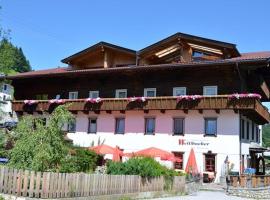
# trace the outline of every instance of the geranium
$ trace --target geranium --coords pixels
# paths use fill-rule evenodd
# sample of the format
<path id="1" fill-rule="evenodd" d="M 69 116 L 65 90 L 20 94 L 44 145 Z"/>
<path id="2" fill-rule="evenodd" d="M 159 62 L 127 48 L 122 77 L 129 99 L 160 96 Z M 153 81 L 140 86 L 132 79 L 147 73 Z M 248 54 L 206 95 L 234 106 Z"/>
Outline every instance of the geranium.
<path id="1" fill-rule="evenodd" d="M 233 99 L 248 98 L 252 98 L 261 99 L 261 95 L 260 95 L 256 93 L 250 93 L 242 94 L 234 93 L 236 94 L 232 94 L 228 96 L 229 99 Z"/>
<path id="2" fill-rule="evenodd" d="M 98 98 L 88 98 L 84 101 L 88 102 L 93 103 L 98 103 L 102 102 L 102 100 L 99 96 Z"/>
<path id="3" fill-rule="evenodd" d="M 148 99 L 145 97 L 129 97 L 128 100 L 130 102 L 138 101 L 139 102 L 144 102 Z"/>
<path id="4" fill-rule="evenodd" d="M 37 104 L 39 102 L 35 100 L 24 100 L 24 104 L 30 105 Z"/>
<path id="5" fill-rule="evenodd" d="M 53 99 L 48 101 L 50 102 L 48 103 L 53 104 L 61 104 L 65 103 L 65 100 L 61 99 Z"/>
<path id="6" fill-rule="evenodd" d="M 195 100 L 199 100 L 203 98 L 203 96 L 199 95 L 184 95 L 182 96 L 178 96 L 177 99 L 177 103 L 181 101 L 182 100 L 186 100 L 190 101 Z"/>

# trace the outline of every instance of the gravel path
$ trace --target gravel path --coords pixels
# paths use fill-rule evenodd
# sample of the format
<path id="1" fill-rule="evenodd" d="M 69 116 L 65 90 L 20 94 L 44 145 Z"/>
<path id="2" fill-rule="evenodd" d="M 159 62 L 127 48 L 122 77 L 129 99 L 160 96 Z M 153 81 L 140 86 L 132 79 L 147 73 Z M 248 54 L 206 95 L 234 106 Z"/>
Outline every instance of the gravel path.
<path id="1" fill-rule="evenodd" d="M 151 199 L 154 200 L 252 200 L 250 199 L 237 197 L 231 196 L 229 196 L 222 192 L 203 191 L 202 191 L 201 191 L 196 194 L 191 196 L 183 196 L 173 197 L 163 198 Z"/>

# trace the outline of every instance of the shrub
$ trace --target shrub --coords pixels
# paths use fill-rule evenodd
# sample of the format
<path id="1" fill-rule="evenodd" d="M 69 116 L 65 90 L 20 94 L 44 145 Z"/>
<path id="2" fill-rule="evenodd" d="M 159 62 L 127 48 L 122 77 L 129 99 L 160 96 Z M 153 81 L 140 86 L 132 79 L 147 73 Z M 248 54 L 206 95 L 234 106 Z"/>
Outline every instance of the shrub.
<path id="1" fill-rule="evenodd" d="M 62 160 L 60 170 L 60 172 L 70 173 L 75 172 L 93 172 L 96 167 L 97 159 L 98 157 L 96 153 L 87 149 L 77 147 L 72 149 L 72 151 L 74 151 L 74 153 L 67 156 L 63 159 Z"/>
<path id="2" fill-rule="evenodd" d="M 152 158 L 146 157 L 139 157 L 137 158 L 132 158 L 128 160 L 129 161 L 123 163 L 115 162 L 109 162 L 107 165 L 107 172 L 108 174 L 119 175 L 121 174 L 126 175 L 139 175 L 142 177 L 147 177 L 147 178 L 163 176 L 166 177 L 172 177 L 177 175 L 177 172 L 174 171 L 163 166 L 158 162 Z"/>

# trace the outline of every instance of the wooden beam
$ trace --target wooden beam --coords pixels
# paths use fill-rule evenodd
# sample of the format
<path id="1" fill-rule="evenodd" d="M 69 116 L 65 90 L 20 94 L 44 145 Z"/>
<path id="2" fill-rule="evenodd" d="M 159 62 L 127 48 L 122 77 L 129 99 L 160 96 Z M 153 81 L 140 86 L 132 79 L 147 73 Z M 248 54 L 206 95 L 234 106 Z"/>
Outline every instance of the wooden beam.
<path id="1" fill-rule="evenodd" d="M 160 112 L 163 114 L 165 114 L 166 110 L 165 109 L 161 109 Z"/>
<path id="2" fill-rule="evenodd" d="M 188 114 L 188 109 L 185 109 L 183 110 L 185 114 Z"/>
<path id="3" fill-rule="evenodd" d="M 203 114 L 203 109 L 199 109 L 198 112 L 201 114 Z"/>
<path id="4" fill-rule="evenodd" d="M 120 110 L 121 115 L 122 114 L 125 114 L 125 110 Z"/>
<path id="5" fill-rule="evenodd" d="M 96 114 L 100 114 L 100 110 L 94 110 L 95 115 Z"/>
<path id="6" fill-rule="evenodd" d="M 234 113 L 237 113 L 235 114 L 239 113 L 239 110 L 238 109 L 234 109 Z"/>
<path id="7" fill-rule="evenodd" d="M 89 110 L 83 110 L 83 113 L 87 115 L 89 114 Z"/>
<path id="8" fill-rule="evenodd" d="M 220 114 L 220 109 L 215 109 L 215 112 L 218 114 Z"/>
<path id="9" fill-rule="evenodd" d="M 144 110 L 144 113 L 147 113 L 145 114 L 149 113 L 149 110 Z"/>
<path id="10" fill-rule="evenodd" d="M 111 114 L 113 112 L 110 110 L 106 110 L 107 115 L 108 114 Z"/>

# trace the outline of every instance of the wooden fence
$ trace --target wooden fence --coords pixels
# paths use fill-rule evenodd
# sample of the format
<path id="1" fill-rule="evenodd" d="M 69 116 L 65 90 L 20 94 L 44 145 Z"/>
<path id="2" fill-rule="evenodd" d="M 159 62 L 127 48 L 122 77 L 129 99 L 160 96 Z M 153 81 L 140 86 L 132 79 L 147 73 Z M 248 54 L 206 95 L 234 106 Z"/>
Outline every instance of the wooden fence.
<path id="1" fill-rule="evenodd" d="M 240 176 L 231 176 L 230 179 L 231 185 L 234 187 L 251 188 L 266 187 L 270 186 L 270 176 L 268 175 L 263 176 L 257 175 L 244 175 Z"/>
<path id="2" fill-rule="evenodd" d="M 124 194 L 151 191 L 162 191 L 167 188 L 167 189 L 179 191 L 184 191 L 185 183 L 185 177 L 174 177 L 173 181 L 169 182 L 162 177 L 147 179 L 142 178 L 136 175 L 102 175 L 79 173 L 63 173 L 41 172 L 28 171 L 13 169 L 5 167 L 0 167 L 0 193 L 10 194 L 17 196 L 41 198 L 54 198 L 77 197 L 117 194 Z"/>

